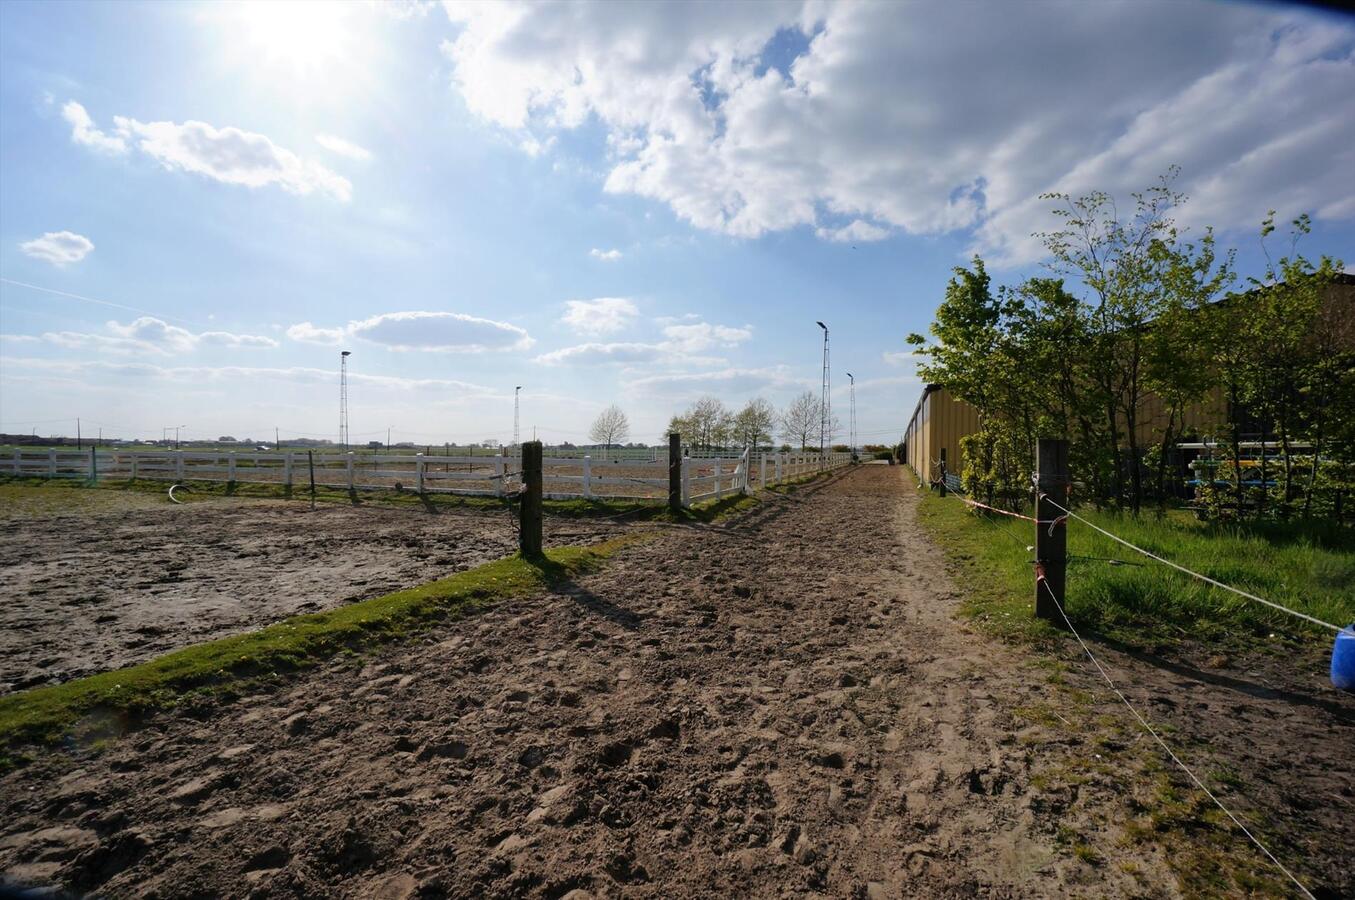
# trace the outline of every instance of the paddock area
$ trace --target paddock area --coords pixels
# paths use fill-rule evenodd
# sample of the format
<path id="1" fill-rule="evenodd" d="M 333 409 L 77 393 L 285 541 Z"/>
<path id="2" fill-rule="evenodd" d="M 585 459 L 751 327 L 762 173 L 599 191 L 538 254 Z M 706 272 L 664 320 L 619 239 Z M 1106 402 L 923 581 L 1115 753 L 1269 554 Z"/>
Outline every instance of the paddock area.
<path id="1" fill-rule="evenodd" d="M 0 597 L 0 694 L 138 663 L 172 649 L 254 628 L 297 613 L 313 612 L 424 583 L 515 552 L 517 539 L 506 511 L 462 511 L 433 515 L 423 509 L 321 503 L 312 511 L 307 503 L 217 497 L 177 506 L 163 493 L 82 489 L 54 482 L 38 486 L 1 485 Z M 619 526 L 550 522 L 545 535 L 566 526 L 572 543 Z"/>

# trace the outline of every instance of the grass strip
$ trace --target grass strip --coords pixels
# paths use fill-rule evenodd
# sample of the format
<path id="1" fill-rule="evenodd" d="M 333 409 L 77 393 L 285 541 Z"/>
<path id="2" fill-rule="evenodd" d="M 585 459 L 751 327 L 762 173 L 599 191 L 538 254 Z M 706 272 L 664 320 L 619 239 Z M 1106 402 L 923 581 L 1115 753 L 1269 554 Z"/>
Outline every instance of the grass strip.
<path id="1" fill-rule="evenodd" d="M 113 720 L 119 727 L 147 711 L 170 706 L 193 694 L 216 693 L 239 683 L 311 667 L 342 653 L 408 635 L 437 622 L 455 619 L 495 602 L 528 596 L 597 568 L 606 557 L 641 536 L 631 535 L 587 547 L 563 547 L 549 550 L 543 559 L 532 560 L 515 555 L 423 585 L 314 614 L 294 616 L 254 631 L 183 648 L 141 664 L 49 686 L 34 688 L 0 699 L 0 743 L 13 749 L 24 743 L 52 743 L 60 740 L 83 723 L 92 728 Z M 7 767 L 0 757 L 0 769 Z"/>
<path id="2" fill-rule="evenodd" d="M 1133 647 L 1164 650 L 1185 640 L 1207 643 L 1221 649 L 1287 649 L 1297 644 L 1329 646 L 1331 632 L 1162 566 L 1074 521 L 1068 531 L 1067 613 L 1079 627 Z M 1328 622 L 1344 625 L 1355 620 L 1355 531 L 1328 523 L 1308 522 L 1239 524 L 1202 522 L 1185 513 L 1131 515 L 1124 513 L 1079 510 L 1079 514 L 1130 542 L 1198 572 Z M 956 565 L 956 578 L 968 593 L 962 612 L 1008 637 L 1040 640 L 1051 636 L 1048 629 L 1033 619 L 1032 524 L 997 516 L 982 518 L 957 500 L 926 492 L 920 501 L 919 520 Z"/>

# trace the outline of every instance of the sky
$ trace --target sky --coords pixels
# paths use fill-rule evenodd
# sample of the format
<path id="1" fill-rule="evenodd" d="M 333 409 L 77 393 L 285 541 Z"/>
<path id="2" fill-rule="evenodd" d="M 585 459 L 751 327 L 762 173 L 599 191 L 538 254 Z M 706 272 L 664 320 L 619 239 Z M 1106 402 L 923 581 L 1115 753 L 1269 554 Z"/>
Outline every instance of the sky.
<path id="1" fill-rule="evenodd" d="M 999 283 L 1042 272 L 1042 245 L 1031 234 L 1055 225 L 1041 192 L 1105 190 L 1125 200 L 1174 165 L 1189 202 L 1178 218 L 1196 234 L 1212 225 L 1249 274 L 1260 274 L 1259 224 L 1268 210 L 1314 217 L 1303 251 L 1355 260 L 1355 20 L 1303 7 L 1206 2 L 704 3 L 7 3 L 0 4 L 0 432 L 88 433 L 157 439 L 171 425 L 190 438 L 338 437 L 338 352 L 350 349 L 350 437 L 424 443 L 512 439 L 514 386 L 521 385 L 522 437 L 584 443 L 593 417 L 614 402 L 630 416 L 632 441 L 658 442 L 671 415 L 706 393 L 736 407 L 759 395 L 779 406 L 820 384 L 823 320 L 830 329 L 834 413 L 848 421 L 850 373 L 855 375 L 859 443 L 897 442 L 921 388 L 905 335 L 926 329 L 953 267 L 980 253 Z"/>

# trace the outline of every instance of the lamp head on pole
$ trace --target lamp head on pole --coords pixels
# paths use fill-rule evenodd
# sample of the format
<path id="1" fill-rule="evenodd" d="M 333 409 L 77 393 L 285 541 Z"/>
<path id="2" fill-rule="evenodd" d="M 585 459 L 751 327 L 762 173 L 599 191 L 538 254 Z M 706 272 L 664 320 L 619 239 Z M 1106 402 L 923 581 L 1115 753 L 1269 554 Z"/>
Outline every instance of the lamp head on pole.
<path id="1" fill-rule="evenodd" d="M 350 355 L 351 355 L 351 351 L 344 350 L 342 351 L 341 352 L 341 357 L 346 357 Z"/>
<path id="2" fill-rule="evenodd" d="M 854 384 L 854 375 L 849 372 L 845 373 L 848 375 L 850 381 Z"/>
<path id="3" fill-rule="evenodd" d="M 817 321 L 816 324 L 820 327 L 827 333 L 829 328 L 821 321 Z"/>

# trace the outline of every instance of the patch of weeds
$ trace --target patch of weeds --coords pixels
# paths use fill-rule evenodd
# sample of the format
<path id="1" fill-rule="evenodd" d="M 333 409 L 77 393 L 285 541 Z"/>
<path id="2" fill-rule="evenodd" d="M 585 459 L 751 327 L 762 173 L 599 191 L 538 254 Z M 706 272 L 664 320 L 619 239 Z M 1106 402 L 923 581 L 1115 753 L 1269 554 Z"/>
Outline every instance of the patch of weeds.
<path id="1" fill-rule="evenodd" d="M 1090 844 L 1082 843 L 1077 843 L 1072 848 L 1074 856 L 1087 865 L 1096 866 L 1101 865 L 1103 861 L 1101 857 Z"/>

